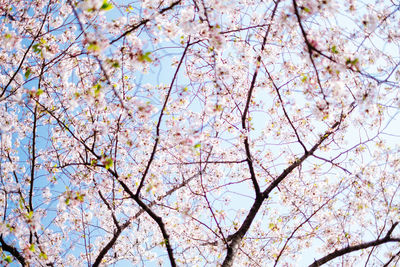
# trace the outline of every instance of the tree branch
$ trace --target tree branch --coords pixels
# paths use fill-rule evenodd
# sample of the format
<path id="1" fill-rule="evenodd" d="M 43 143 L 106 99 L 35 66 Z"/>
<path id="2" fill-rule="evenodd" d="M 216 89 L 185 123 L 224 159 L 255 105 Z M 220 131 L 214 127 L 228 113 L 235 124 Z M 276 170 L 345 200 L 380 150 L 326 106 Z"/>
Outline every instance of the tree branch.
<path id="1" fill-rule="evenodd" d="M 340 124 L 340 121 L 338 121 L 323 135 L 321 136 L 319 140 L 310 150 L 303 154 L 303 156 L 295 161 L 295 162 L 288 167 L 279 175 L 277 179 L 276 179 L 267 187 L 263 193 L 263 198 L 268 198 L 269 194 L 273 191 L 272 190 L 276 188 L 282 180 L 286 178 L 288 174 L 290 174 L 293 170 L 299 166 L 310 156 L 315 152 L 318 148 L 334 131 Z"/>
<path id="2" fill-rule="evenodd" d="M 45 23 L 50 10 L 50 2 L 52 1 L 49 1 L 45 15 L 43 19 L 40 27 L 38 31 L 32 40 L 25 52 L 17 68 L 17 69 L 12 76 L 5 87 L 3 89 L 0 95 L 0 101 L 5 99 L 8 97 L 2 98 L 6 92 L 7 89 L 15 78 L 18 73 L 22 67 L 23 64 L 31 48 L 38 37 L 39 37 Z"/>
<path id="3" fill-rule="evenodd" d="M 222 265 L 224 267 L 232 266 L 233 264 L 234 257 L 237 252 L 238 247 L 239 243 L 247 232 L 255 218 L 264 200 L 268 198 L 270 193 L 296 168 L 302 164 L 308 157 L 312 155 L 325 140 L 337 129 L 341 122 L 341 120 L 333 125 L 330 129 L 326 131 L 324 135 L 322 135 L 315 145 L 300 158 L 293 163 L 288 167 L 262 192 L 261 197 L 256 198 L 246 218 L 237 232 L 232 235 L 228 237 L 228 241 L 232 241 L 228 247 L 227 254 L 225 259 Z"/>
<path id="4" fill-rule="evenodd" d="M 261 64 L 262 57 L 261 54 L 264 50 L 267 38 L 268 37 L 275 14 L 280 1 L 277 1 L 271 15 L 271 21 L 268 26 L 267 30 L 264 36 L 261 48 L 260 54 L 257 58 L 256 63 L 256 68 L 254 72 L 248 93 L 244 111 L 243 112 L 241 120 L 242 124 L 242 129 L 246 131 L 246 136 L 244 140 L 244 145 L 246 153 L 246 159 L 249 169 L 252 181 L 256 196 L 256 198 L 260 197 L 260 193 L 261 193 L 260 189 L 254 169 L 252 156 L 251 154 L 249 140 L 247 134 L 247 128 L 246 124 L 247 120 L 247 116 L 251 100 L 255 86 L 257 77 Z"/>
<path id="5" fill-rule="evenodd" d="M 249 169 L 256 196 L 253 204 L 247 216 L 242 225 L 236 233 L 231 236 L 228 236 L 228 241 L 231 241 L 231 243 L 227 245 L 227 252 L 226 256 L 222 265 L 224 267 L 232 266 L 239 244 L 243 237 L 247 232 L 250 227 L 252 222 L 257 214 L 264 200 L 261 194 L 260 188 L 255 174 L 251 152 L 248 137 L 246 132 L 246 136 L 244 140 L 244 144 L 246 153 L 246 159 Z M 242 129 L 247 131 L 247 127 L 246 125 L 247 119 L 247 115 L 249 108 L 259 69 L 261 65 L 261 61 L 262 57 L 261 54 L 264 50 L 267 38 L 271 28 L 272 22 L 276 13 L 280 1 L 278 0 L 275 4 L 274 8 L 271 15 L 271 21 L 264 36 L 261 48 L 260 55 L 257 57 L 256 66 L 250 86 L 247 97 L 245 108 L 242 114 Z"/>
<path id="6" fill-rule="evenodd" d="M 21 254 L 16 248 L 9 245 L 4 241 L 2 235 L 0 235 L 0 241 L 1 247 L 3 251 L 7 251 L 8 252 L 18 260 L 22 266 L 26 266 L 26 262 L 24 257 Z"/>
<path id="7" fill-rule="evenodd" d="M 162 108 L 159 116 L 156 128 L 156 137 L 154 145 L 148 162 L 145 170 L 143 174 L 135 195 L 138 196 L 144 184 L 145 179 L 147 175 L 155 155 L 160 138 L 160 128 L 165 109 L 173 87 L 174 83 L 176 79 L 181 66 L 186 55 L 188 49 L 190 45 L 190 38 L 189 36 L 187 43 L 176 70 L 175 72 L 168 91 Z"/>
<path id="8" fill-rule="evenodd" d="M 299 13 L 297 4 L 296 0 L 293 0 L 294 11 L 298 21 L 301 31 L 307 47 L 307 49 L 311 63 L 312 63 L 314 70 L 316 74 L 317 82 L 324 100 L 327 103 L 325 94 L 324 93 L 323 89 L 319 75 L 313 56 L 313 50 L 315 50 L 313 45 L 312 45 L 308 39 L 307 34 L 302 24 L 301 17 Z"/>
<path id="9" fill-rule="evenodd" d="M 130 27 L 130 29 L 126 31 L 118 37 L 110 42 L 110 44 L 112 44 L 118 41 L 122 38 L 126 36 L 142 26 L 147 24 L 150 20 L 149 18 L 145 19 L 144 19 L 138 23 Z M 161 9 L 158 13 L 161 14 L 165 13 L 167 11 L 172 9 L 182 1 L 180 0 L 173 2 L 167 7 Z"/>
<path id="10" fill-rule="evenodd" d="M 125 228 L 126 228 L 130 225 L 131 221 L 129 220 L 128 220 L 122 226 L 118 227 L 112 238 L 107 244 L 99 253 L 93 265 L 93 267 L 98 267 L 101 263 L 101 262 L 104 257 L 108 252 L 114 245 L 118 238 Z"/>
<path id="11" fill-rule="evenodd" d="M 312 264 L 308 266 L 310 267 L 317 267 L 330 261 L 338 257 L 342 256 L 346 254 L 371 247 L 373 247 L 390 242 L 400 242 L 400 238 L 392 238 L 391 235 L 395 228 L 398 224 L 400 222 L 395 222 L 389 230 L 384 238 L 378 239 L 374 241 L 364 243 L 357 245 L 352 246 L 348 246 L 342 249 L 338 250 L 336 250 L 328 255 L 317 260 Z"/>

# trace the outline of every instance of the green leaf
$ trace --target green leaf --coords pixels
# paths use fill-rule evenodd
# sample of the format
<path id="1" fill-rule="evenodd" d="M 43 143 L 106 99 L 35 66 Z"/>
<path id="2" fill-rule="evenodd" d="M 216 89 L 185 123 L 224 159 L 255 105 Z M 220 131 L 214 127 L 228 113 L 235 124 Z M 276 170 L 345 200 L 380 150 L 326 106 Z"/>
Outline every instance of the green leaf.
<path id="1" fill-rule="evenodd" d="M 146 193 L 150 192 L 153 187 L 154 186 L 150 185 L 146 188 Z"/>
<path id="2" fill-rule="evenodd" d="M 195 145 L 194 144 L 194 148 L 200 148 L 201 146 L 201 144 L 199 143 Z"/>
<path id="3" fill-rule="evenodd" d="M 28 68 L 25 73 L 24 75 L 26 79 L 28 79 L 30 75 L 31 71 L 31 70 L 32 69 Z"/>
<path id="4" fill-rule="evenodd" d="M 36 43 L 38 44 L 36 44 L 32 46 L 33 48 L 33 50 L 34 52 L 39 54 L 39 52 L 40 54 L 42 50 L 41 49 L 40 47 L 39 49 L 40 44 Z"/>
<path id="5" fill-rule="evenodd" d="M 333 45 L 331 48 L 331 52 L 335 54 L 338 54 L 339 52 L 337 49 L 336 45 Z"/>
<path id="6" fill-rule="evenodd" d="M 27 219 L 31 219 L 33 216 L 33 211 L 31 211 L 26 215 Z"/>
<path id="7" fill-rule="evenodd" d="M 113 160 L 111 158 L 107 158 L 105 161 L 105 167 L 107 170 L 111 168 L 113 165 Z"/>
<path id="8" fill-rule="evenodd" d="M 112 67 L 115 68 L 119 68 L 120 66 L 119 62 L 118 61 L 114 61 L 112 64 Z"/>
<path id="9" fill-rule="evenodd" d="M 112 4 L 107 2 L 107 0 L 104 0 L 103 3 L 102 7 L 101 5 L 101 10 L 107 11 L 112 9 L 113 7 L 113 5 Z"/>
<path id="10" fill-rule="evenodd" d="M 87 50 L 90 51 L 98 51 L 100 48 L 96 43 L 92 43 L 88 45 Z"/>
<path id="11" fill-rule="evenodd" d="M 99 83 L 94 86 L 95 90 L 94 91 L 95 97 L 98 97 L 100 93 L 102 87 L 100 83 Z"/>
<path id="12" fill-rule="evenodd" d="M 29 248 L 30 251 L 35 252 L 35 248 L 34 244 L 31 244 Z"/>
<path id="13" fill-rule="evenodd" d="M 84 198 L 85 194 L 81 194 L 78 192 L 76 192 L 77 197 L 75 198 L 80 202 L 84 202 Z"/>
<path id="14" fill-rule="evenodd" d="M 150 58 L 151 52 L 147 52 L 143 54 L 141 54 L 138 56 L 138 60 L 141 62 L 150 62 L 150 64 L 153 60 Z"/>
<path id="15" fill-rule="evenodd" d="M 7 256 L 3 259 L 8 263 L 12 263 L 13 260 L 12 259 L 10 256 Z"/>
<path id="16" fill-rule="evenodd" d="M 6 226 L 10 232 L 12 232 L 16 229 L 9 224 L 6 224 Z"/>
<path id="17" fill-rule="evenodd" d="M 36 96 L 40 96 L 44 91 L 43 90 L 39 88 L 36 92 Z"/>
<path id="18" fill-rule="evenodd" d="M 46 260 L 48 259 L 48 256 L 45 254 L 47 253 L 41 252 L 39 256 L 39 258 Z"/>
<path id="19" fill-rule="evenodd" d="M 168 244 L 168 240 L 166 239 L 164 239 L 164 240 L 160 242 L 160 245 L 164 246 L 164 245 Z"/>
<path id="20" fill-rule="evenodd" d="M 346 63 L 347 65 L 351 65 L 353 66 L 358 65 L 356 64 L 360 61 L 359 60 L 358 58 L 353 59 L 353 60 L 349 58 L 346 59 Z"/>
<path id="21" fill-rule="evenodd" d="M 21 199 L 19 199 L 19 206 L 22 211 L 24 208 L 24 201 L 21 197 Z"/>

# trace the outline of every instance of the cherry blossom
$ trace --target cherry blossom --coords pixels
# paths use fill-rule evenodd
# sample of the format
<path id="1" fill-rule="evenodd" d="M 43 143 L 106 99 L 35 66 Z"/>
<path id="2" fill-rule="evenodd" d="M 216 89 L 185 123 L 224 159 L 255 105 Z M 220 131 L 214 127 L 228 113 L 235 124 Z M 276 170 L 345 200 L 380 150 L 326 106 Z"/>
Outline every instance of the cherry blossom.
<path id="1" fill-rule="evenodd" d="M 400 156 L 399 137 L 399 5 L 392 1 L 310 1 L 306 0 L 270 1 L 153 0 L 139 1 L 99 0 L 49 0 L 17 1 L 3 0 L 0 6 L 0 208 L 0 265 L 43 266 L 157 265 L 164 266 L 319 266 L 323 264 L 351 266 L 394 266 L 400 259 L 399 177 Z"/>

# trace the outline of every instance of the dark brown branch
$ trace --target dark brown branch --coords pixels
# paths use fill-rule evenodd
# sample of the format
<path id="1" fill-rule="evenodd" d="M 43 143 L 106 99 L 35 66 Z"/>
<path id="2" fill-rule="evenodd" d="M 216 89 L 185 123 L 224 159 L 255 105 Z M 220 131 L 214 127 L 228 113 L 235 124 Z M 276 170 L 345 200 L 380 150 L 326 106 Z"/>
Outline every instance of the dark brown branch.
<path id="1" fill-rule="evenodd" d="M 25 59 L 34 43 L 35 43 L 36 39 L 39 37 L 47 18 L 49 12 L 50 6 L 50 2 L 52 1 L 49 1 L 46 12 L 40 27 L 38 31 L 32 40 L 25 52 L 19 64 L 17 69 L 12 76 L 5 87 L 3 89 L 0 95 L 0 100 L 4 100 L 2 98 L 6 92 L 7 89 L 15 78 L 18 73 L 22 67 L 23 63 L 24 63 Z M 6 96 L 4 99 L 7 98 Z"/>
<path id="2" fill-rule="evenodd" d="M 191 162 L 186 162 L 172 163 L 168 163 L 171 165 L 197 165 L 202 163 L 205 164 L 238 164 L 243 163 L 248 161 L 245 159 L 243 160 L 235 160 L 217 161 L 207 161 L 197 162 L 199 161 Z"/>
<path id="3" fill-rule="evenodd" d="M 217 219 L 214 211 L 207 196 L 207 194 L 203 181 L 203 176 L 201 172 L 200 174 L 200 184 L 203 192 L 203 196 L 205 200 L 213 218 L 219 231 L 220 236 L 226 245 L 228 245 L 228 241 L 227 241 L 220 225 Z M 215 234 L 216 234 L 214 230 L 213 232 Z M 219 236 L 218 233 L 217 236 Z M 201 154 L 200 157 L 201 159 Z M 201 162 L 200 165 L 201 167 Z"/>
<path id="4" fill-rule="evenodd" d="M 168 254 L 170 261 L 171 266 L 173 267 L 177 266 L 174 257 L 172 248 L 170 243 L 170 239 L 169 235 L 166 230 L 165 225 L 162 219 L 162 218 L 157 215 L 143 202 L 137 197 L 133 198 L 139 205 L 142 209 L 146 211 L 146 212 L 158 225 L 162 233 L 163 238 L 164 238 L 163 242 L 165 245 L 167 249 Z"/>
<path id="5" fill-rule="evenodd" d="M 114 233 L 113 237 L 101 251 L 97 257 L 93 266 L 98 266 L 101 262 L 104 257 L 113 246 L 119 237 L 122 232 L 129 226 L 132 220 L 137 218 L 142 215 L 145 211 L 142 208 L 141 210 L 137 212 L 134 216 L 127 221 L 119 228 L 122 231 L 116 231 L 118 232 Z M 158 198 L 158 199 L 151 202 L 147 205 L 150 208 L 156 204 L 157 202 L 166 197 L 170 195 L 181 188 L 198 176 L 196 175 L 193 176 L 183 181 L 180 185 L 176 186 L 168 191 L 162 196 Z M 205 170 L 207 166 L 207 162 L 202 171 L 206 171 Z M 207 158 L 208 159 L 211 154 L 211 150 Z"/>
<path id="6" fill-rule="evenodd" d="M 344 255 L 350 253 L 363 249 L 370 248 L 368 247 L 373 247 L 390 242 L 400 242 L 400 238 L 395 238 L 391 237 L 391 235 L 395 228 L 398 224 L 400 222 L 395 222 L 389 230 L 384 238 L 378 239 L 374 241 L 364 243 L 357 245 L 352 246 L 348 246 L 342 249 L 338 250 L 336 250 L 328 255 L 317 260 L 312 264 L 308 266 L 311 267 L 316 267 L 326 263 L 336 258 Z"/>
<path id="7" fill-rule="evenodd" d="M 124 224 L 121 228 L 121 232 L 118 233 L 118 236 L 113 235 L 113 237 L 106 246 L 101 251 L 96 259 L 95 263 L 98 262 L 99 264 L 106 254 L 112 247 L 117 240 L 120 234 L 126 228 L 127 228 L 132 220 L 137 218 L 146 211 L 142 208 L 140 211 L 135 214 L 135 216 L 125 223 Z M 173 193 L 186 185 L 196 177 L 200 174 L 197 174 L 183 181 L 180 185 L 176 186 L 169 190 L 162 196 L 151 202 L 146 206 L 150 208 L 156 204 L 157 202 Z M 204 167 L 200 172 L 201 173 L 205 171 L 207 167 L 207 163 L 206 163 Z M 209 158 L 211 156 L 212 148 L 211 148 L 209 153 L 207 157 L 207 162 Z"/>
<path id="8" fill-rule="evenodd" d="M 277 257 L 275 261 L 274 267 L 278 265 L 279 260 L 287 246 L 287 245 L 291 239 L 292 239 L 295 234 L 304 224 L 308 223 L 311 218 L 315 215 L 325 206 L 331 201 L 332 201 L 332 198 L 330 198 L 317 209 L 300 224 L 295 228 L 291 234 L 287 239 L 285 243 Z"/>
<path id="9" fill-rule="evenodd" d="M 174 257 L 172 247 L 171 247 L 169 235 L 166 230 L 165 225 L 161 217 L 154 213 L 152 209 L 141 200 L 138 195 L 135 195 L 124 182 L 120 180 L 118 174 L 114 171 L 112 169 L 108 169 L 108 171 L 119 183 L 123 188 L 124 190 L 144 211 L 156 222 L 160 229 L 166 246 L 171 265 L 171 266 L 175 267 L 176 263 Z"/>
<path id="10" fill-rule="evenodd" d="M 33 213 L 33 192 L 35 176 L 36 153 L 36 137 L 37 117 L 37 104 L 35 104 L 35 106 L 33 114 L 33 123 L 32 136 L 33 134 L 32 141 L 32 148 L 31 155 L 32 153 L 31 166 L 30 181 L 29 196 L 28 200 L 29 204 L 29 211 Z M 29 242 L 32 243 L 32 237 L 33 239 L 32 232 L 30 234 Z"/>
<path id="11" fill-rule="evenodd" d="M 190 36 L 188 40 L 188 41 L 180 60 L 178 65 L 171 82 L 169 89 L 165 98 L 164 103 L 159 116 L 156 128 L 156 136 L 154 145 L 148 162 L 145 170 L 143 174 L 139 185 L 136 192 L 136 196 L 138 196 L 144 184 L 144 182 L 149 170 L 155 155 L 160 138 L 160 128 L 165 109 L 169 99 L 174 83 L 176 79 L 181 66 L 186 55 L 188 49 L 190 45 Z"/>
<path id="12" fill-rule="evenodd" d="M 222 265 L 224 267 L 232 266 L 239 244 L 245 234 L 246 234 L 259 210 L 264 200 L 262 196 L 258 182 L 255 174 L 251 152 L 249 143 L 248 136 L 246 136 L 244 142 L 246 153 L 247 160 L 248 165 L 256 196 L 253 205 L 250 210 L 246 218 L 241 226 L 237 232 L 233 236 L 228 236 L 228 240 L 230 243 L 227 247 L 227 252 L 226 256 Z M 274 8 L 271 15 L 271 21 L 264 36 L 261 48 L 260 55 L 257 57 L 256 66 L 248 93 L 245 108 L 242 114 L 242 129 L 247 130 L 246 124 L 247 120 L 247 115 L 249 108 L 259 69 L 261 65 L 262 56 L 261 55 L 265 47 L 266 41 L 271 28 L 272 22 L 276 13 L 280 1 L 278 0 L 275 4 Z"/>
<path id="13" fill-rule="evenodd" d="M 0 241 L 1 249 L 4 251 L 8 252 L 19 261 L 22 266 L 26 266 L 25 258 L 21 255 L 21 254 L 16 248 L 9 245 L 4 241 L 2 235 L 0 235 Z"/>
<path id="14" fill-rule="evenodd" d="M 234 261 L 234 258 L 236 254 L 238 249 L 239 243 L 247 232 L 250 227 L 260 208 L 264 200 L 263 198 L 259 197 L 260 198 L 256 198 L 249 212 L 241 226 L 238 231 L 234 234 L 228 237 L 228 241 L 231 241 L 227 249 L 227 253 L 224 261 L 221 267 L 225 267 L 232 266 Z"/>
<path id="15" fill-rule="evenodd" d="M 124 182 L 119 179 L 119 175 L 114 171 L 112 169 L 108 169 L 108 171 L 119 183 L 127 194 L 137 203 L 138 203 L 141 208 L 156 222 L 160 229 L 162 233 L 170 260 L 171 266 L 177 266 L 173 255 L 173 251 L 170 244 L 168 232 L 167 234 L 165 227 L 161 217 L 157 216 L 138 196 L 134 194 Z M 85 149 L 91 153 L 95 156 L 98 161 L 102 158 L 85 143 L 74 134 L 69 127 L 68 127 L 58 118 L 50 111 L 44 106 L 38 102 L 36 102 L 44 108 L 57 122 L 57 123 L 68 131 L 74 139 L 81 143 L 85 148 Z"/>
<path id="16" fill-rule="evenodd" d="M 319 75 L 319 73 L 314 60 L 313 56 L 313 52 L 315 49 L 308 39 L 307 34 L 302 24 L 301 17 L 299 13 L 297 4 L 296 0 L 293 0 L 294 11 L 297 18 L 298 22 L 300 28 L 307 47 L 307 49 L 311 63 L 312 63 L 314 70 L 316 74 L 317 82 L 323 96 L 323 98 L 327 104 L 326 100 L 326 97 L 324 93 L 323 89 Z"/>
<path id="17" fill-rule="evenodd" d="M 138 23 L 130 27 L 130 29 L 126 31 L 118 37 L 110 42 L 110 44 L 112 44 L 118 41 L 122 38 L 126 36 L 142 26 L 146 25 L 150 20 L 149 18 L 141 20 L 139 23 Z M 161 14 L 165 13 L 167 11 L 172 9 L 182 1 L 180 0 L 174 2 L 169 6 L 161 9 L 158 13 Z"/>
<path id="18" fill-rule="evenodd" d="M 389 265 L 392 261 L 400 256 L 400 251 L 399 251 L 389 259 L 390 260 L 386 262 L 382 267 L 388 267 Z M 395 265 L 396 267 L 396 264 Z"/>
<path id="19" fill-rule="evenodd" d="M 295 13 L 296 16 L 303 36 L 306 43 L 307 48 L 311 62 L 316 73 L 317 79 L 318 84 L 322 92 L 322 87 L 320 82 L 319 75 L 314 60 L 312 56 L 313 52 L 315 52 L 320 55 L 324 57 L 337 64 L 339 64 L 344 65 L 344 64 L 337 61 L 337 60 L 321 51 L 321 50 L 317 48 L 313 45 L 311 43 L 308 39 L 307 34 L 302 24 L 300 15 L 298 11 L 297 1 L 293 0 L 293 2 Z M 377 78 L 368 73 L 364 72 L 357 68 L 347 66 L 348 69 L 363 76 L 373 80 L 380 84 L 384 83 L 389 84 L 393 86 L 398 86 L 398 84 L 394 82 L 392 82 L 388 80 L 391 75 L 391 74 L 386 78 L 383 80 Z M 399 62 L 392 71 L 394 72 L 395 69 L 399 66 L 400 62 Z"/>
<path id="20" fill-rule="evenodd" d="M 265 190 L 263 193 L 263 198 L 268 198 L 269 194 L 273 191 L 272 190 L 276 188 L 282 180 L 286 178 L 288 174 L 289 174 L 296 168 L 302 164 L 309 156 L 313 155 L 313 154 L 318 148 L 334 131 L 340 124 L 340 122 L 336 122 L 324 135 L 320 137 L 319 141 L 308 151 L 300 158 L 298 159 L 281 173 L 278 178 L 273 181 Z"/>
<path id="21" fill-rule="evenodd" d="M 228 248 L 227 254 L 222 266 L 232 266 L 233 264 L 234 257 L 237 251 L 239 244 L 243 237 L 247 232 L 250 227 L 260 208 L 264 200 L 268 198 L 270 193 L 296 168 L 302 164 L 308 157 L 312 155 L 325 140 L 337 129 L 341 122 L 341 120 L 334 124 L 331 128 L 322 135 L 315 145 L 299 159 L 297 160 L 288 167 L 262 192 L 261 197 L 256 198 L 246 218 L 237 232 L 227 238 L 231 241 L 231 242 Z"/>
<path id="22" fill-rule="evenodd" d="M 292 122 L 286 110 L 281 94 L 278 87 L 275 83 L 267 69 L 266 70 L 266 71 L 271 82 L 275 90 L 276 91 L 285 116 L 294 132 L 298 141 L 303 148 L 305 153 L 307 152 L 307 149 L 303 142 L 301 140 L 296 128 L 295 127 Z"/>
<path id="23" fill-rule="evenodd" d="M 37 130 L 38 110 L 38 106 L 35 102 L 35 106 L 33 112 L 33 117 L 32 138 L 32 142 L 31 157 L 32 155 L 31 162 L 30 178 L 29 199 L 28 198 L 29 205 L 29 212 L 33 212 L 34 211 L 33 206 L 33 193 L 35 177 L 35 168 L 37 156 L 36 153 L 36 134 Z M 40 90 L 41 86 L 42 78 L 44 68 L 44 64 L 43 62 L 41 69 L 40 75 L 39 76 L 38 87 Z M 31 244 L 33 241 L 33 235 L 31 231 L 29 241 Z"/>
<path id="24" fill-rule="evenodd" d="M 258 25 L 255 25 L 242 28 L 229 30 L 219 32 L 221 33 L 219 34 L 226 34 L 236 32 L 248 30 L 256 28 L 261 28 L 266 26 L 269 24 L 262 24 Z"/>
<path id="25" fill-rule="evenodd" d="M 256 69 L 255 69 L 248 93 L 244 111 L 243 112 L 241 120 L 242 124 L 242 129 L 247 131 L 247 127 L 246 124 L 247 120 L 247 116 L 251 100 L 255 86 L 257 77 L 261 64 L 262 57 L 261 55 L 264 50 L 267 38 L 269 34 L 271 27 L 277 8 L 279 4 L 279 0 L 275 5 L 274 9 L 273 9 L 271 17 L 271 21 L 264 36 L 261 48 L 260 54 L 257 58 L 256 63 Z M 249 169 L 256 196 L 258 198 L 261 192 L 254 169 L 252 156 L 251 154 L 249 140 L 247 134 L 244 140 L 244 145 L 246 153 L 246 159 Z"/>
<path id="26" fill-rule="evenodd" d="M 170 243 L 170 239 L 165 227 L 165 225 L 161 217 L 154 213 L 152 209 L 141 200 L 138 195 L 135 195 L 124 182 L 119 179 L 119 175 L 114 171 L 112 169 L 108 169 L 108 172 L 117 180 L 124 190 L 142 209 L 156 222 L 160 229 L 166 246 L 171 265 L 171 266 L 175 267 L 176 263 L 174 257 L 172 248 Z M 94 152 L 90 151 L 91 152 L 95 155 Z"/>
<path id="27" fill-rule="evenodd" d="M 246 155 L 247 159 L 246 160 L 249 168 L 251 179 L 252 180 L 256 196 L 257 198 L 260 194 L 260 188 L 257 179 L 254 169 L 252 155 L 251 156 L 250 146 L 248 141 L 248 137 L 246 135 L 244 142 L 245 149 L 246 151 Z"/>
<path id="28" fill-rule="evenodd" d="M 99 189 L 98 193 L 103 202 L 111 213 L 112 218 L 115 225 L 118 231 L 119 230 L 121 229 L 121 228 L 117 219 L 115 215 L 113 210 L 108 202 Z"/>
<path id="29" fill-rule="evenodd" d="M 112 238 L 107 244 L 100 252 L 97 257 L 93 265 L 91 266 L 95 267 L 98 267 L 101 263 L 101 262 L 104 257 L 113 246 L 124 229 L 128 227 L 130 224 L 131 223 L 130 220 L 127 220 L 122 226 L 117 228 L 117 230 L 114 234 Z"/>

